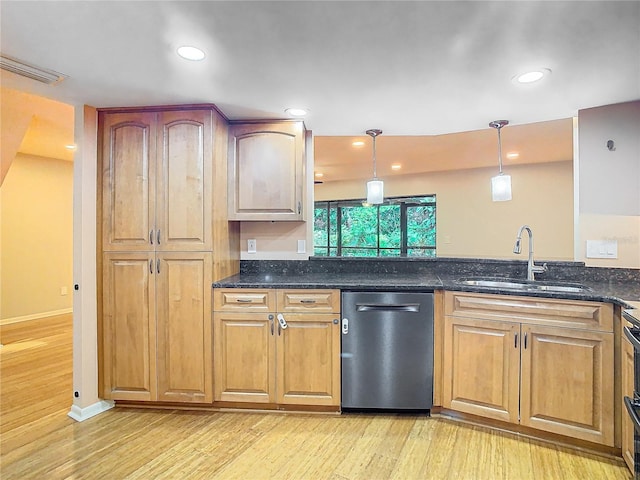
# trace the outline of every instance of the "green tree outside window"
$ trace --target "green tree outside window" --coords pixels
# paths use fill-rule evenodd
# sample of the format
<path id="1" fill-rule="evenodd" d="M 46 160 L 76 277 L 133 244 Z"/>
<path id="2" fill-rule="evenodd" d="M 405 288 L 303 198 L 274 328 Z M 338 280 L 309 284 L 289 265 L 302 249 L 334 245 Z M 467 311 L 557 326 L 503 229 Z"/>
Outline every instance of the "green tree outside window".
<path id="1" fill-rule="evenodd" d="M 407 256 L 420 257 L 436 257 L 436 199 L 434 194 L 429 196 L 387 198 L 382 205 L 367 205 L 361 200 L 316 202 L 314 213 L 314 255 L 320 256 L 379 257 Z"/>

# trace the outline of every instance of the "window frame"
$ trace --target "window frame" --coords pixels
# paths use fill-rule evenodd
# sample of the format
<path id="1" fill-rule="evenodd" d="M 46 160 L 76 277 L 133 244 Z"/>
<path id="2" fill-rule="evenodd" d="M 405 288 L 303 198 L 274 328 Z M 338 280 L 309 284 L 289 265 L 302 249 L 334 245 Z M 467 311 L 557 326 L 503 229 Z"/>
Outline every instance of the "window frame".
<path id="1" fill-rule="evenodd" d="M 437 209 L 436 194 L 430 195 L 418 195 L 386 198 L 382 204 L 366 205 L 365 199 L 320 201 L 314 202 L 314 243 L 313 247 L 315 256 L 340 257 L 354 258 L 352 257 L 375 258 L 386 257 L 432 258 L 436 256 L 437 247 L 435 238 L 437 219 Z M 364 246 L 346 247 L 342 245 L 342 209 L 355 207 L 366 208 L 376 208 L 376 247 Z M 430 206 L 434 208 L 434 240 L 433 245 L 408 245 L 408 207 Z M 380 207 L 398 205 L 400 206 L 400 248 L 380 247 Z M 316 244 L 315 223 L 318 208 L 324 209 L 326 216 L 326 233 L 324 237 L 325 244 L 321 245 Z M 370 256 L 356 255 L 344 255 L 344 251 L 355 250 L 375 251 L 375 255 Z M 418 250 L 431 253 L 428 255 L 408 255 L 409 250 Z M 332 225 L 336 230 L 336 244 L 331 246 L 331 239 Z M 381 255 L 381 252 L 387 252 L 400 250 L 398 255 Z M 332 209 L 336 210 L 334 227 L 331 216 Z"/>

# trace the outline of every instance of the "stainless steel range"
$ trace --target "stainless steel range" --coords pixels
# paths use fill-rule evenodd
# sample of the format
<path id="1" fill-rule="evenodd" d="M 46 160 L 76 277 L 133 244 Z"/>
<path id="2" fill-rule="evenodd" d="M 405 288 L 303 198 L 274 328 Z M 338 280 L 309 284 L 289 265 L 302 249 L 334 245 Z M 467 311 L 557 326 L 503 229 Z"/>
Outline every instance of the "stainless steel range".
<path id="1" fill-rule="evenodd" d="M 632 316 L 623 311 L 624 318 L 633 325 L 631 327 L 625 326 L 623 332 L 632 345 L 634 350 L 634 389 L 633 398 L 625 396 L 624 403 L 634 425 L 634 476 L 635 480 L 640 480 L 640 323 Z"/>

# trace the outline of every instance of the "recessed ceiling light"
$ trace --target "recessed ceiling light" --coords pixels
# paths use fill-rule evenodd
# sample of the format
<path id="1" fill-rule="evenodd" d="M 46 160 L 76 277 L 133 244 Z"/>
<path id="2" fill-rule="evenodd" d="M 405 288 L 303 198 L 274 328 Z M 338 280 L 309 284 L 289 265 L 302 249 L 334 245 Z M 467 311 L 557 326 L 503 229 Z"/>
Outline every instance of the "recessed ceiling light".
<path id="1" fill-rule="evenodd" d="M 401 165 L 399 164 L 393 164 L 392 166 L 391 164 L 391 169 L 394 170 L 399 170 L 401 169 Z"/>
<path id="2" fill-rule="evenodd" d="M 360 147 L 364 146 L 365 142 L 363 141 L 354 141 L 353 143 L 352 141 L 352 146 L 356 147 Z"/>
<path id="3" fill-rule="evenodd" d="M 305 116 L 307 115 L 308 111 L 307 109 L 299 108 L 287 108 L 284 112 L 292 116 L 298 117 Z"/>
<path id="4" fill-rule="evenodd" d="M 187 60 L 194 61 L 199 61 L 205 59 L 205 52 L 197 47 L 191 46 L 180 46 L 177 50 L 177 54 L 181 57 Z"/>
<path id="5" fill-rule="evenodd" d="M 518 158 L 519 157 L 519 153 L 517 152 L 510 152 L 506 154 L 507 158 L 512 159 Z"/>
<path id="6" fill-rule="evenodd" d="M 546 68 L 542 68 L 522 73 L 514 76 L 512 80 L 516 83 L 525 84 L 533 83 L 538 81 L 547 76 L 551 73 L 551 70 Z"/>

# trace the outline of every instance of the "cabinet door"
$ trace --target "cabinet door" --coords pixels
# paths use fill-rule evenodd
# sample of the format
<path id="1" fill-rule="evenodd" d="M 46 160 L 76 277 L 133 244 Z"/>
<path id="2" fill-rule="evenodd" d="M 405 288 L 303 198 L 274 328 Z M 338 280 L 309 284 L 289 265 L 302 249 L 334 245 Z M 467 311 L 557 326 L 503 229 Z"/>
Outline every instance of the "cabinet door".
<path id="1" fill-rule="evenodd" d="M 305 148 L 304 128 L 302 122 L 282 122 L 280 123 L 260 123 L 235 125 L 230 128 L 229 143 L 229 220 L 303 220 L 302 201 Z"/>
<path id="2" fill-rule="evenodd" d="M 623 334 L 621 342 L 622 348 L 622 376 L 621 380 L 622 388 L 622 397 L 627 396 L 633 399 L 634 387 L 634 351 L 633 347 Z M 622 456 L 628 466 L 633 473 L 634 469 L 634 426 L 625 406 L 623 400 L 621 400 L 621 409 L 622 423 L 621 427 L 622 443 Z"/>
<path id="3" fill-rule="evenodd" d="M 274 314 L 245 312 L 241 313 L 231 312 L 214 312 L 214 401 L 270 403 L 275 402 L 275 337 Z"/>
<path id="4" fill-rule="evenodd" d="M 613 333 L 600 332 L 523 324 L 521 396 L 521 424 L 542 430 L 611 446 L 614 442 L 614 428 Z"/>
<path id="5" fill-rule="evenodd" d="M 155 113 L 132 113 L 104 114 L 101 118 L 102 137 L 101 154 L 102 182 L 101 186 L 102 206 L 102 242 L 104 251 L 136 251 L 153 249 L 149 242 L 155 228 L 155 182 L 156 132 Z"/>
<path id="6" fill-rule="evenodd" d="M 213 162 L 212 139 L 212 111 L 173 111 L 159 113 L 158 140 L 157 204 L 155 241 L 157 251 L 204 251 L 211 250 Z"/>
<path id="7" fill-rule="evenodd" d="M 337 314 L 284 314 L 288 327 L 284 329 L 277 325 L 277 402 L 283 404 L 296 404 L 340 406 L 340 327 Z"/>
<path id="8" fill-rule="evenodd" d="M 458 411 L 509 422 L 517 423 L 518 418 L 520 354 L 518 337 L 520 327 L 517 323 L 467 319 L 447 316 L 445 320 L 443 359 L 443 377 L 444 391 L 443 406 Z"/>
<path id="9" fill-rule="evenodd" d="M 105 399 L 120 400 L 151 401 L 156 400 L 156 378 L 155 359 L 156 355 L 155 302 L 155 278 L 153 266 L 154 262 L 153 253 L 105 253 L 103 259 L 103 395 Z"/>
<path id="10" fill-rule="evenodd" d="M 158 401 L 209 403 L 213 401 L 212 383 L 213 379 L 212 370 L 211 295 L 212 271 L 212 257 L 210 253 L 158 253 L 156 263 L 157 347 Z"/>

